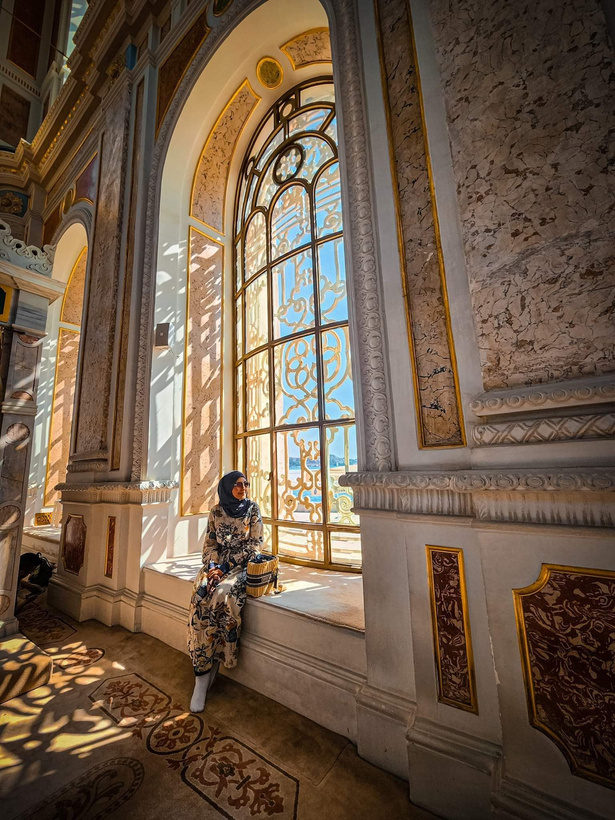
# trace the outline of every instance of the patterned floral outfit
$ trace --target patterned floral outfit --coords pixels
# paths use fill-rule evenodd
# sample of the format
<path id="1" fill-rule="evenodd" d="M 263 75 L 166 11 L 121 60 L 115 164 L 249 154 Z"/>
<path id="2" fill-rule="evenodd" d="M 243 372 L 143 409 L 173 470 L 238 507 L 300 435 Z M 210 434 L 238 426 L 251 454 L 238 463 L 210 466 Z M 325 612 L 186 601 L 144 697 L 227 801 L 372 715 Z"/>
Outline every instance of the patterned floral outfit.
<path id="1" fill-rule="evenodd" d="M 241 622 L 241 611 L 246 599 L 246 569 L 248 561 L 262 549 L 263 527 L 259 506 L 251 501 L 244 517 L 234 518 L 227 514 L 219 503 L 211 509 L 203 551 L 203 565 L 195 580 L 189 611 L 188 638 L 188 648 L 196 674 L 200 675 L 209 672 L 214 661 L 219 661 L 229 668 L 236 666 Z M 207 574 L 212 567 L 222 569 L 223 575 L 218 585 L 207 593 Z"/>

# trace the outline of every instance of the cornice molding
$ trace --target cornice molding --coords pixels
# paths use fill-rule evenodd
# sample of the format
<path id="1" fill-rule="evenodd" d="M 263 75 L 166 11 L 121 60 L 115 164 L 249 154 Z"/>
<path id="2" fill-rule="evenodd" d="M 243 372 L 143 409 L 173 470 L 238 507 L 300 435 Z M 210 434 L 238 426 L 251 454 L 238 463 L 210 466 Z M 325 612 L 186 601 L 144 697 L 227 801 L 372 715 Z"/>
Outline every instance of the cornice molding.
<path id="1" fill-rule="evenodd" d="M 68 502 L 94 504 L 100 503 L 123 504 L 138 504 L 143 505 L 170 502 L 171 492 L 179 487 L 179 482 L 167 480 L 160 481 L 89 483 L 80 484 L 72 483 L 62 483 L 57 485 L 55 489 L 61 493 L 61 499 L 64 504 Z"/>
<path id="2" fill-rule="evenodd" d="M 518 420 L 481 425 L 475 425 L 472 430 L 472 437 L 475 444 L 481 446 L 540 443 L 545 442 L 587 439 L 610 438 L 615 437 L 615 413 L 611 413 L 571 416 L 559 416 L 536 419 Z"/>
<path id="3" fill-rule="evenodd" d="M 478 416 L 489 416 L 516 413 L 525 413 L 540 410 L 577 406 L 586 406 L 611 402 L 615 402 L 615 380 L 612 375 L 591 384 L 581 384 L 573 382 L 525 388 L 499 393 L 485 393 L 470 403 L 471 410 Z"/>
<path id="4" fill-rule="evenodd" d="M 477 470 L 444 472 L 348 473 L 340 477 L 340 484 L 353 489 L 355 510 L 382 510 L 417 515 L 464 516 L 484 521 L 596 527 L 615 527 L 615 470 L 597 468 L 592 470 L 577 469 L 569 470 Z"/>

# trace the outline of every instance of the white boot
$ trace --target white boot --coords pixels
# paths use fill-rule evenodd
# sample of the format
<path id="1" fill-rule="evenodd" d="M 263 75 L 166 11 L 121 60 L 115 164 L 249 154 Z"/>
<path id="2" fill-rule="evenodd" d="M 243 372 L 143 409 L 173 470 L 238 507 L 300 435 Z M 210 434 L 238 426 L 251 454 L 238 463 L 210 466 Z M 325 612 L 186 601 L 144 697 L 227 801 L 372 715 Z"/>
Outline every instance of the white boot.
<path id="1" fill-rule="evenodd" d="M 204 709 L 209 681 L 211 672 L 203 675 L 195 676 L 195 685 L 190 704 L 190 711 L 194 713 L 202 712 Z"/>

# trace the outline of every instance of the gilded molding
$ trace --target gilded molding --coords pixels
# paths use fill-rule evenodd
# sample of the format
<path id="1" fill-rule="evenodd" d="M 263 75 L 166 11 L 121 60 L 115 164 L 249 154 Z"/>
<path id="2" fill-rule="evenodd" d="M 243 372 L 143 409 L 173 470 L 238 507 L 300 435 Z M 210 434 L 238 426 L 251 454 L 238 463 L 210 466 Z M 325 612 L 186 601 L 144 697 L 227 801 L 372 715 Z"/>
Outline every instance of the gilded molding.
<path id="1" fill-rule="evenodd" d="M 615 630 L 615 571 L 542 563 L 541 573 L 533 585 L 512 590 L 530 724 L 551 739 L 565 756 L 572 774 L 615 789 L 615 729 L 610 704 L 615 686 L 615 674 L 612 661 Z"/>
<path id="2" fill-rule="evenodd" d="M 526 389 L 500 395 L 488 393 L 481 396 L 470 403 L 470 409 L 478 416 L 487 416 L 545 410 L 563 407 L 586 406 L 611 402 L 615 402 L 615 381 L 611 380 L 607 381 L 597 382 L 591 385 L 563 384 Z"/>
<path id="3" fill-rule="evenodd" d="M 409 4 L 390 0 L 375 0 L 375 5 L 383 92 L 386 112 L 391 169 L 395 199 L 398 239 L 416 411 L 418 441 L 421 448 L 462 447 L 466 444 L 442 253 L 438 217 L 424 114 L 420 80 Z"/>
<path id="4" fill-rule="evenodd" d="M 615 413 L 598 414 L 510 421 L 497 424 L 475 425 L 472 431 L 472 437 L 475 443 L 480 446 L 538 443 L 542 442 L 605 438 L 615 436 Z"/>
<path id="5" fill-rule="evenodd" d="M 457 548 L 426 545 L 426 552 L 434 654 L 439 702 L 475 714 L 479 713 L 478 707 L 465 575 L 463 551 Z"/>

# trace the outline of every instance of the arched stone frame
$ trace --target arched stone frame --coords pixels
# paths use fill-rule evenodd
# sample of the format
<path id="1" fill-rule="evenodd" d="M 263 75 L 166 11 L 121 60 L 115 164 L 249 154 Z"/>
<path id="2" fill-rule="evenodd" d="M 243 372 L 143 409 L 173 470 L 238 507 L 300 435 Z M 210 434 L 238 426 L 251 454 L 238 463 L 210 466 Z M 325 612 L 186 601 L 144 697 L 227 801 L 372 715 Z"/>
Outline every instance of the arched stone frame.
<path id="1" fill-rule="evenodd" d="M 339 101 L 340 141 L 344 211 L 346 215 L 347 261 L 351 323 L 351 345 L 356 366 L 355 379 L 359 460 L 365 470 L 390 470 L 394 464 L 389 415 L 389 395 L 381 311 L 382 302 L 380 276 L 377 266 L 373 211 L 364 108 L 356 13 L 353 1 L 330 2 L 326 8 L 331 32 L 335 83 Z M 151 180 L 148 194 L 141 308 L 132 480 L 176 479 L 177 475 L 152 471 L 147 459 L 150 378 L 157 379 L 159 375 L 152 372 L 152 341 L 155 303 L 154 296 L 158 261 L 161 251 L 156 233 L 161 206 L 162 183 L 167 153 L 183 108 L 203 72 L 216 54 L 220 45 L 248 15 L 264 3 L 238 1 L 222 19 L 210 18 L 212 30 L 183 79 L 160 130 L 153 154 Z M 297 22 L 293 30 L 294 35 L 306 29 Z M 201 537 L 198 531 L 191 534 L 190 543 Z M 155 321 L 165 321 L 158 314 Z"/>
<path id="2" fill-rule="evenodd" d="M 66 292 L 49 306 L 46 330 L 41 358 L 39 385 L 37 401 L 37 414 L 34 429 L 33 446 L 29 479 L 29 492 L 25 518 L 26 524 L 33 524 L 35 514 L 45 508 L 45 502 L 51 421 L 55 390 L 57 356 L 60 331 L 60 316 Z M 93 222 L 92 207 L 87 203 L 78 203 L 70 211 L 54 233 L 52 246 L 55 250 L 52 278 L 67 286 L 78 259 L 83 250 L 89 248 Z M 75 364 L 77 379 L 79 368 L 79 354 L 77 354 Z M 59 523 L 55 514 L 54 525 Z M 71 449 L 73 432 L 71 428 Z M 87 267 L 85 278 L 87 287 Z"/>

